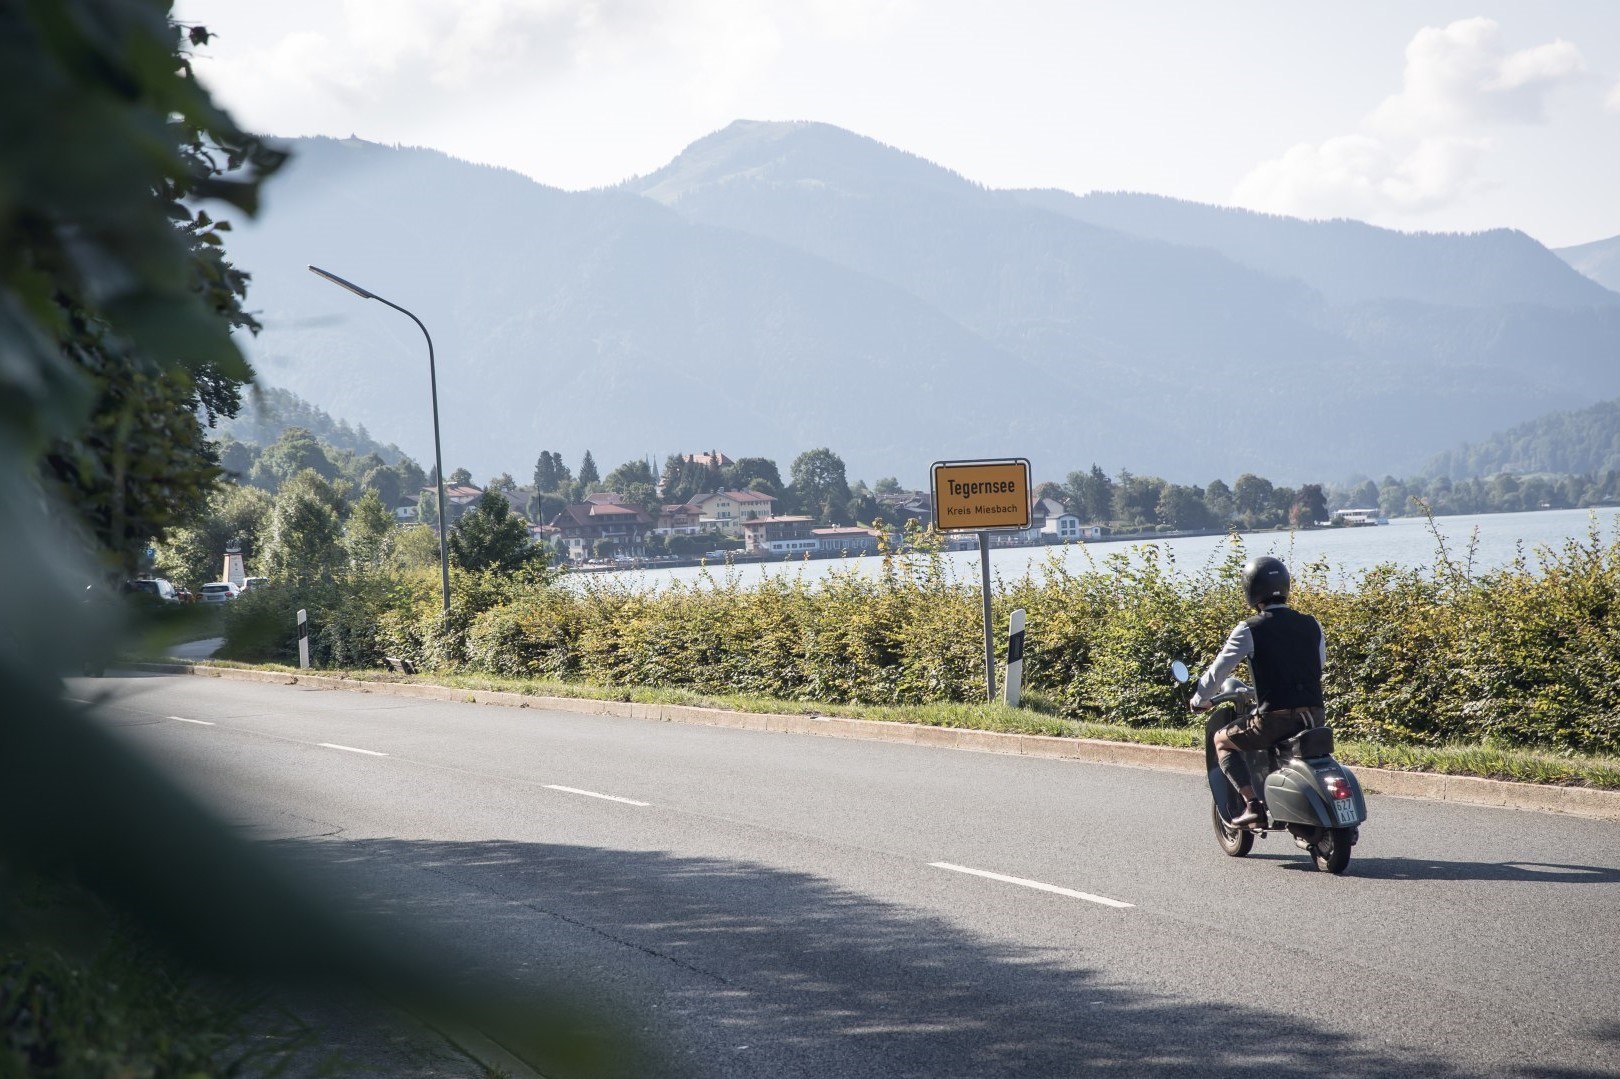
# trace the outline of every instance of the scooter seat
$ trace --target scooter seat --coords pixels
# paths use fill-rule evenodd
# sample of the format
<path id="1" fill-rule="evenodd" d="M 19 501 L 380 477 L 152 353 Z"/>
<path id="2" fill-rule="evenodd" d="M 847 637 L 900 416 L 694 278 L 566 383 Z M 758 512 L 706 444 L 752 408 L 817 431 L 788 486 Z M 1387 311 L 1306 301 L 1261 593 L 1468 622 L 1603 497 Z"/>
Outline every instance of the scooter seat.
<path id="1" fill-rule="evenodd" d="M 1331 729 L 1325 726 L 1309 728 L 1294 737 L 1281 741 L 1277 747 L 1281 755 L 1286 758 L 1309 759 L 1329 756 L 1333 753 L 1334 743 Z"/>

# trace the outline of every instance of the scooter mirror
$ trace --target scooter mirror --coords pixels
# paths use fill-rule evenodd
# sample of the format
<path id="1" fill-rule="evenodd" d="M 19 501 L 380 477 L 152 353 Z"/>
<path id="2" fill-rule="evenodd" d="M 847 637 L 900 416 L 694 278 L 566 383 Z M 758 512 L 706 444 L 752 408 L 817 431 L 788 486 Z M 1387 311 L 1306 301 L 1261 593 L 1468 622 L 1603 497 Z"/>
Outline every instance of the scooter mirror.
<path id="1" fill-rule="evenodd" d="M 1170 668 L 1173 679 L 1178 683 L 1185 683 L 1190 679 L 1189 671 L 1185 663 L 1179 660 L 1176 660 L 1171 663 Z"/>

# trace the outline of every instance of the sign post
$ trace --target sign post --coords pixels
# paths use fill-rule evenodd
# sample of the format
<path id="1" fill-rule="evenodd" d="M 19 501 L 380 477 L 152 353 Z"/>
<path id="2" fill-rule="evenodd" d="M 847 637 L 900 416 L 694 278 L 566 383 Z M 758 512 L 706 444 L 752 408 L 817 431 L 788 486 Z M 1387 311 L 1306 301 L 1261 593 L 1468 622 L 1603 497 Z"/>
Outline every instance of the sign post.
<path id="1" fill-rule="evenodd" d="M 993 702 L 996 696 L 989 558 L 990 531 L 1028 529 L 1031 511 L 1029 462 L 1022 458 L 992 460 L 935 462 L 932 468 L 933 505 L 935 528 L 943 532 L 977 532 L 980 555 L 985 657 L 986 701 Z"/>
<path id="2" fill-rule="evenodd" d="M 299 660 L 300 668 L 306 669 L 310 666 L 307 618 L 307 609 L 297 609 L 297 625 Z"/>

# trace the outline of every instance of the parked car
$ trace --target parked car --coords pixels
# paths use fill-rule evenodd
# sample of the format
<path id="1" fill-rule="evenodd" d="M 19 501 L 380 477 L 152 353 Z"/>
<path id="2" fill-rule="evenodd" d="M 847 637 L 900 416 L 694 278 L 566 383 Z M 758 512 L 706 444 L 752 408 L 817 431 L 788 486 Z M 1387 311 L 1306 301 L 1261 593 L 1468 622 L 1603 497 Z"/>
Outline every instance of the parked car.
<path id="1" fill-rule="evenodd" d="M 179 598 L 173 585 L 165 578 L 145 578 L 124 581 L 122 592 L 128 594 L 145 594 L 165 602 L 178 602 Z"/>
<path id="2" fill-rule="evenodd" d="M 261 588 L 269 584 L 271 580 L 267 577 L 258 576 L 260 577 L 248 577 L 244 580 L 241 591 L 246 592 Z"/>
<path id="3" fill-rule="evenodd" d="M 188 589 L 182 586 L 176 586 L 175 591 L 178 601 L 184 603 L 194 603 L 197 597 Z"/>
<path id="4" fill-rule="evenodd" d="M 223 603 L 228 602 L 236 598 L 241 594 L 241 590 L 233 582 L 216 582 L 202 585 L 199 591 L 200 602 L 207 603 Z"/>

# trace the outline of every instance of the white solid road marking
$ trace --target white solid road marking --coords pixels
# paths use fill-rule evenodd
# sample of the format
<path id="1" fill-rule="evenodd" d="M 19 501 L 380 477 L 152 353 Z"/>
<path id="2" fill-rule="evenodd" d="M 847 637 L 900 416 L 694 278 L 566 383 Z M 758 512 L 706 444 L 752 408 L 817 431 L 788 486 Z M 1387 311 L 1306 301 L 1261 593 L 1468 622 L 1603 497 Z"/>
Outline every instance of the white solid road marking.
<path id="1" fill-rule="evenodd" d="M 194 719 L 190 719 L 183 717 L 170 715 L 168 718 L 180 722 L 198 725 L 211 726 L 215 725 L 213 722 Z"/>
<path id="2" fill-rule="evenodd" d="M 388 754 L 381 752 L 330 743 L 318 743 L 317 745 L 321 747 L 328 748 L 362 754 L 382 757 L 386 757 Z"/>
<path id="3" fill-rule="evenodd" d="M 545 785 L 547 789 L 622 803 L 645 808 L 651 804 L 644 802 L 622 797 L 605 794 L 559 785 Z"/>
<path id="4" fill-rule="evenodd" d="M 1023 878 L 1015 877 L 944 862 L 928 863 L 933 867 L 964 873 L 1062 895 L 1116 908 L 1130 908 L 1134 905 L 1109 898 Z"/>
<path id="5" fill-rule="evenodd" d="M 89 705 L 93 703 L 91 700 L 68 696 L 64 696 L 62 699 L 69 702 L 85 705 Z"/>

